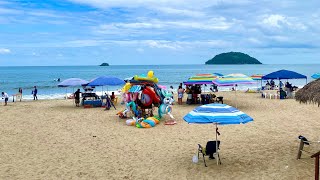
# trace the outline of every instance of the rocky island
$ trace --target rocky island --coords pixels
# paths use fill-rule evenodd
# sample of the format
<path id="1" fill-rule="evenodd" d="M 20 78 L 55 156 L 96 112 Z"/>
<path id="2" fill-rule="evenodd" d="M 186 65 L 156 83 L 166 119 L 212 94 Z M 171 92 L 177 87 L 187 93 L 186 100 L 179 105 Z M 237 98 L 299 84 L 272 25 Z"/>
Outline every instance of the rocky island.
<path id="1" fill-rule="evenodd" d="M 205 63 L 206 65 L 217 64 L 262 64 L 261 62 L 254 58 L 246 54 L 239 52 L 229 52 L 227 53 L 222 53 L 215 56 L 211 59 L 209 60 Z"/>
<path id="2" fill-rule="evenodd" d="M 102 64 L 98 66 L 109 66 L 109 64 L 107 63 L 102 63 Z"/>

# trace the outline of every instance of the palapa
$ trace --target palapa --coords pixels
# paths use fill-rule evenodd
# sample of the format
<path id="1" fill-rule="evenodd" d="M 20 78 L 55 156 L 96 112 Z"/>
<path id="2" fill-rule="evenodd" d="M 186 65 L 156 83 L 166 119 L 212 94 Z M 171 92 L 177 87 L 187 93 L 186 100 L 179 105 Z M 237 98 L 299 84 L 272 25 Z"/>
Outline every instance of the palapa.
<path id="1" fill-rule="evenodd" d="M 310 82 L 301 89 L 297 91 L 295 95 L 295 99 L 301 103 L 317 103 L 319 108 L 320 104 L 320 79 L 317 79 L 317 80 Z"/>

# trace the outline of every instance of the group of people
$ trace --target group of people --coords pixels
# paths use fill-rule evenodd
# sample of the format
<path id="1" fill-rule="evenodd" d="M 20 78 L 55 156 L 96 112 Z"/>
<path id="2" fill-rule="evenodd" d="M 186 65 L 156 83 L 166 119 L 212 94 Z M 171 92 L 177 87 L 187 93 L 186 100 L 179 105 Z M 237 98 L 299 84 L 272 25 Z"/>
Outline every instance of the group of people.
<path id="1" fill-rule="evenodd" d="M 2 100 L 3 98 L 5 103 L 4 104 L 5 107 L 7 105 L 9 98 L 9 97 L 8 93 L 4 92 L 0 93 L 2 94 Z M 37 93 L 38 95 L 38 90 L 36 86 L 35 85 L 33 91 L 32 89 L 33 100 L 38 100 Z M 18 94 L 13 95 L 15 96 L 19 96 L 20 98 L 20 102 L 22 99 L 22 97 L 23 91 L 21 87 L 18 89 Z"/>

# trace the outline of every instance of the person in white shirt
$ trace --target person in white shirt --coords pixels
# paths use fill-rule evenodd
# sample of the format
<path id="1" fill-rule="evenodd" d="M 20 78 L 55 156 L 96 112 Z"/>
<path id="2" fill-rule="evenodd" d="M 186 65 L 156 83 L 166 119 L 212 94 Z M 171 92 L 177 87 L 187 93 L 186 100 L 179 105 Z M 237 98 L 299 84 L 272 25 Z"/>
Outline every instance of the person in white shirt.
<path id="1" fill-rule="evenodd" d="M 5 102 L 4 106 L 6 106 L 9 98 L 8 94 L 4 92 L 2 92 L 2 97 L 4 98 L 1 98 L 5 100 Z"/>

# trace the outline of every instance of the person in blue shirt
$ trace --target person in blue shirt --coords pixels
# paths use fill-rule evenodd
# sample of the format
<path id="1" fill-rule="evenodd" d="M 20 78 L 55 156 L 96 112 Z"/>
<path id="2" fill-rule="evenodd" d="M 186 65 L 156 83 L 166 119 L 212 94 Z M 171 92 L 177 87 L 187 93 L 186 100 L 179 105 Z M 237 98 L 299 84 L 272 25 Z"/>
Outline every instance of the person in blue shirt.
<path id="1" fill-rule="evenodd" d="M 37 95 L 37 91 L 38 91 L 36 87 L 37 86 L 34 86 L 34 90 L 32 92 L 34 99 L 34 100 L 38 100 Z"/>

